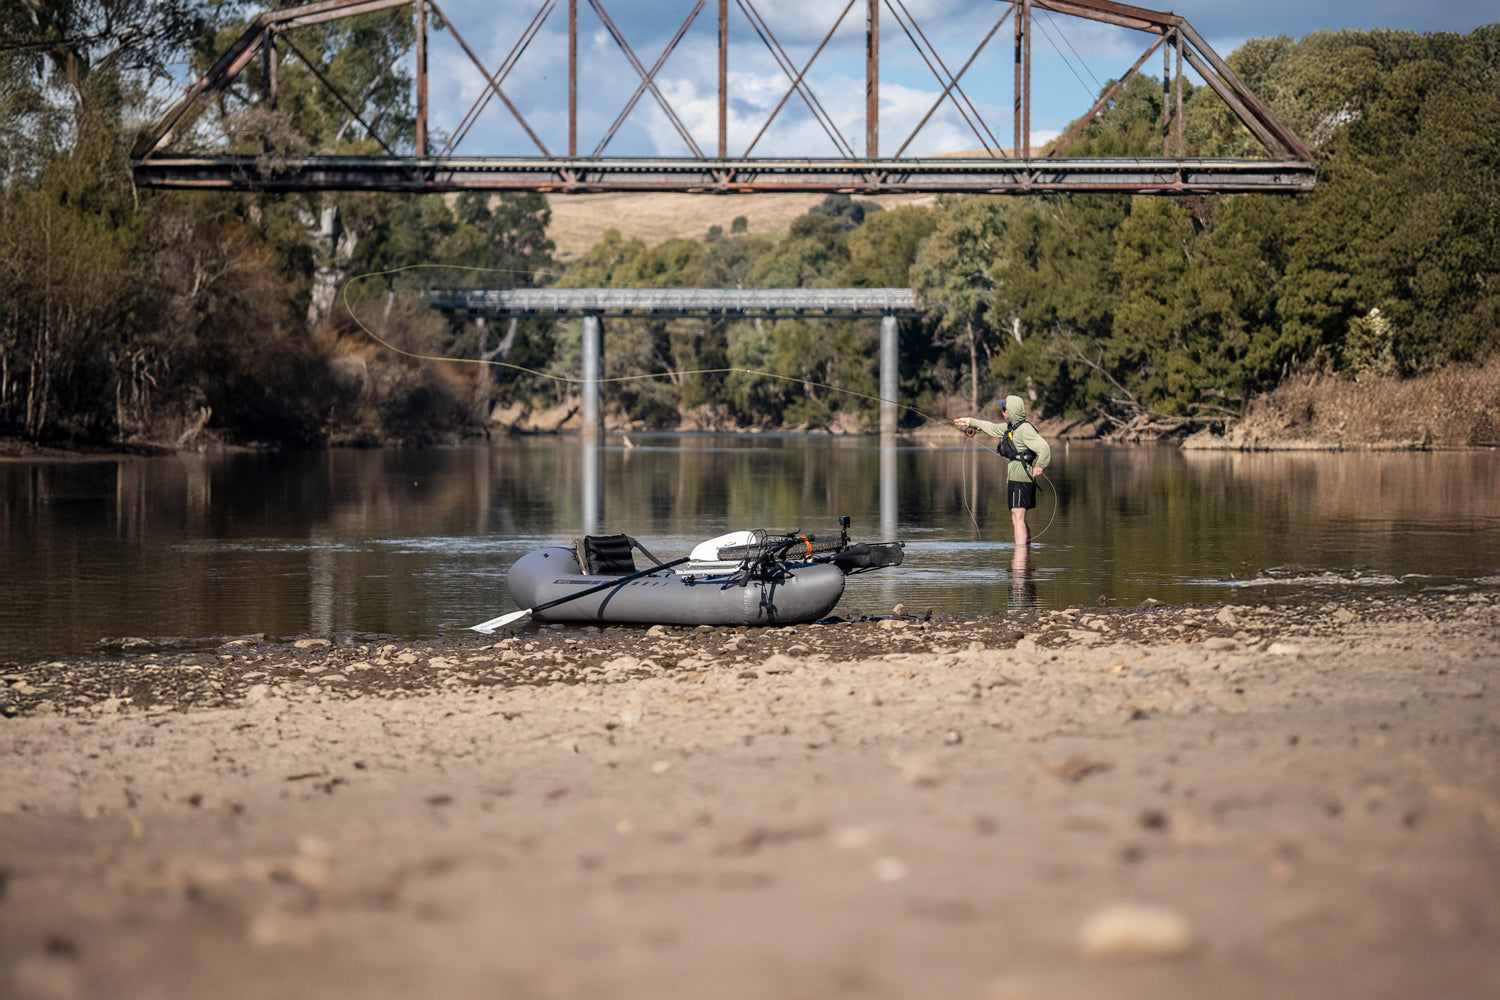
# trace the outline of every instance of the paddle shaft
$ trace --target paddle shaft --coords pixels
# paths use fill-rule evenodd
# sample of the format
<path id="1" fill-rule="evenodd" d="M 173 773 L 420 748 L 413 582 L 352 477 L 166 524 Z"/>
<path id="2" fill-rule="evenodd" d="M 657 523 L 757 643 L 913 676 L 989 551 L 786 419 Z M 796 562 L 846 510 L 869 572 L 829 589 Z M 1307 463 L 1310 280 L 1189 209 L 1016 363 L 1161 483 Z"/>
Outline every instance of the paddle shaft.
<path id="1" fill-rule="evenodd" d="M 622 576 L 569 595 L 491 620 L 470 628 L 477 631 L 490 631 L 494 628 L 517 621 L 541 611 L 610 589 L 690 561 L 690 557 L 682 557 Z"/>
<path id="2" fill-rule="evenodd" d="M 534 614 L 539 611 L 554 607 L 580 598 L 604 591 L 620 585 L 688 562 L 690 557 L 684 557 L 658 564 L 586 589 L 582 591 L 526 609 L 528 614 Z"/>

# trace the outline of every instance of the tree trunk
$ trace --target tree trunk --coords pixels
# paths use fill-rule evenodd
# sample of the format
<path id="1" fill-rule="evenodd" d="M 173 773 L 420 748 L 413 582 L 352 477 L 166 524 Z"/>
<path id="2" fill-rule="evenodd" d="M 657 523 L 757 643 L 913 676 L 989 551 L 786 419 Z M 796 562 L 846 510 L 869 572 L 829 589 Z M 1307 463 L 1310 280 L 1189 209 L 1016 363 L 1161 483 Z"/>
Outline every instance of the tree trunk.
<path id="1" fill-rule="evenodd" d="M 474 411 L 482 424 L 488 420 L 492 404 L 497 394 L 497 386 L 500 381 L 500 368 L 495 362 L 502 364 L 507 361 L 516 339 L 518 328 L 518 319 L 511 316 L 505 337 L 499 339 L 495 348 L 486 351 L 484 347 L 487 330 L 483 319 L 479 320 L 481 332 L 479 360 L 485 363 L 484 369 L 476 380 L 474 394 Z"/>
<path id="2" fill-rule="evenodd" d="M 971 372 L 971 403 L 970 412 L 975 413 L 979 412 L 978 391 L 978 361 L 977 340 L 972 316 L 966 320 Z"/>
<path id="3" fill-rule="evenodd" d="M 307 317 L 309 324 L 316 324 L 330 315 L 340 286 L 346 274 L 357 240 L 354 234 L 344 229 L 340 211 L 336 203 L 329 203 L 321 210 L 318 229 L 315 234 L 315 240 L 319 248 L 319 262 L 315 271 Z"/>

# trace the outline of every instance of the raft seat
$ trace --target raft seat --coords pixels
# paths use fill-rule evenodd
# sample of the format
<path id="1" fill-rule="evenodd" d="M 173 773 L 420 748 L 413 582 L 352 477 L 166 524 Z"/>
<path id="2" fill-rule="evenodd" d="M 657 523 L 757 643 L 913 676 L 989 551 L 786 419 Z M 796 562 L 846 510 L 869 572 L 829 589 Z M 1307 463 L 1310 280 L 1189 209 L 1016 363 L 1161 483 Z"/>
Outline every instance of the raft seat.
<path id="1" fill-rule="evenodd" d="M 633 553 L 633 540 L 626 534 L 605 536 L 584 536 L 573 541 L 572 548 L 575 559 L 584 573 L 591 576 L 612 576 L 625 575 L 636 571 Z"/>

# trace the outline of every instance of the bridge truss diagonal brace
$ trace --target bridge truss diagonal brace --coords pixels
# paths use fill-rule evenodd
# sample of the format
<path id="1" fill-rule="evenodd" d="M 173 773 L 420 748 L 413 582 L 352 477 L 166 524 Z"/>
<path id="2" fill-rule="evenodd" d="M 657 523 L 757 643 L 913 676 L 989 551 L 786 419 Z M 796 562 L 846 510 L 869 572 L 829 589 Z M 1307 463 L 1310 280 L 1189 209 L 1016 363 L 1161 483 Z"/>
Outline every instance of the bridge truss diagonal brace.
<path id="1" fill-rule="evenodd" d="M 835 192 L 854 194 L 965 192 L 1016 194 L 1071 191 L 1163 193 L 1309 190 L 1317 182 L 1314 153 L 1293 131 L 1281 124 L 1183 18 L 1108 0 L 999 0 L 1003 15 L 957 74 L 948 69 L 902 0 L 866 0 L 866 152 L 861 158 L 834 129 L 837 157 L 726 157 L 727 0 L 719 0 L 719 157 L 708 159 L 680 120 L 675 121 L 692 157 L 601 157 L 579 158 L 576 152 L 576 0 L 569 0 L 568 157 L 552 156 L 499 85 L 558 0 L 545 0 L 532 25 L 494 75 L 484 68 L 434 0 L 325 0 L 263 12 L 160 121 L 140 134 L 130 164 L 138 186 L 268 191 L 381 190 L 412 193 L 530 191 L 554 194 L 672 190 L 686 193 Z M 184 134 L 199 109 L 263 52 L 267 62 L 267 102 L 275 106 L 275 38 L 290 28 L 412 5 L 417 21 L 417 156 L 322 156 L 282 156 L 273 168 L 250 155 L 179 156 L 165 150 L 168 137 Z M 1165 45 L 1161 159 L 1115 158 L 1097 161 L 1059 155 L 1111 98 L 1101 98 L 1044 159 L 1032 159 L 1029 140 L 1031 21 L 1035 10 L 1083 18 L 1159 35 L 1118 85 L 1139 71 L 1153 52 Z M 450 157 L 457 138 L 436 158 L 426 154 L 426 12 L 430 6 L 485 76 L 484 100 L 497 95 L 541 150 L 541 157 Z M 894 158 L 878 158 L 879 10 L 884 5 L 927 63 L 943 93 Z M 1182 63 L 1187 62 L 1272 156 L 1269 160 L 1184 158 L 1182 142 Z M 1014 17 L 1016 41 L 1016 144 L 1011 156 L 992 146 L 993 134 L 958 84 L 1005 18 Z M 902 158 L 908 145 L 944 100 L 977 113 L 970 126 L 985 147 L 984 157 Z M 651 69 L 632 58 L 641 82 L 622 116 L 648 91 L 676 119 L 654 79 L 705 3 L 698 4 Z M 792 85 L 777 110 L 798 93 L 816 115 L 818 102 L 804 78 L 823 46 L 801 67 L 782 61 Z M 757 27 L 752 0 L 735 0 L 776 55 L 769 23 Z M 1168 111 L 1170 62 L 1176 50 L 1176 116 Z M 1170 126 L 1175 116 L 1177 155 L 1171 155 Z M 603 0 L 588 0 L 604 19 Z M 618 32 L 613 32 L 629 58 L 634 56 Z M 466 129 L 483 106 L 471 110 Z M 844 15 L 859 1 L 847 0 Z"/>
<path id="2" fill-rule="evenodd" d="M 269 10 L 256 17 L 242 34 L 205 74 L 191 84 L 180 100 L 151 128 L 139 135 L 132 155 L 137 158 L 147 157 L 158 150 L 168 135 L 191 119 L 194 112 L 205 104 L 214 94 L 222 92 L 262 49 L 263 45 L 276 33 L 293 28 L 411 5 L 415 0 L 324 0 L 324 2 Z"/>
<path id="3" fill-rule="evenodd" d="M 601 156 L 605 148 L 628 117 L 645 91 L 649 89 L 666 116 L 696 158 L 702 158 L 703 153 L 687 128 L 655 82 L 655 78 L 702 10 L 707 0 L 698 0 L 695 5 L 650 70 L 646 70 L 599 0 L 588 1 L 621 51 L 641 78 L 641 82 L 594 151 L 595 157 Z M 570 39 L 570 46 L 577 43 Z"/>
<path id="4" fill-rule="evenodd" d="M 1054 156 L 1069 144 L 1086 125 L 1142 66 L 1151 53 L 1164 44 L 1176 47 L 1180 59 L 1186 59 L 1238 118 L 1272 154 L 1313 161 L 1314 153 L 1293 131 L 1279 122 L 1184 17 L 1104 0 L 1024 0 L 1030 7 L 1160 35 L 1106 95 L 1102 97 L 1086 115 L 1079 119 L 1054 149 Z M 1180 123 L 1181 107 L 1176 110 Z M 1019 5 L 1023 0 L 1010 0 Z"/>

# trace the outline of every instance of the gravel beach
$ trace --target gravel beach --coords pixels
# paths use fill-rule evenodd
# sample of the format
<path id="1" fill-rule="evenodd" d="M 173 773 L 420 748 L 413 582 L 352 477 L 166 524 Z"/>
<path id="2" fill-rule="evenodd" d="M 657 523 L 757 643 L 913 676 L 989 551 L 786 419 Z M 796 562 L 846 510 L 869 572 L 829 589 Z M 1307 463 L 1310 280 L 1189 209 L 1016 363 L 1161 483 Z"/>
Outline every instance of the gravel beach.
<path id="1" fill-rule="evenodd" d="M 0 696 L 0 996 L 22 1000 L 310 997 L 700 998 L 960 998 L 1494 998 L 1500 991 L 1500 591 L 1342 596 L 1331 604 L 1044 609 L 975 618 L 906 617 L 771 629 L 530 627 L 514 636 L 354 645 L 317 637 L 282 643 L 249 636 L 199 650 L 142 638 L 111 639 L 86 659 L 5 667 Z"/>

